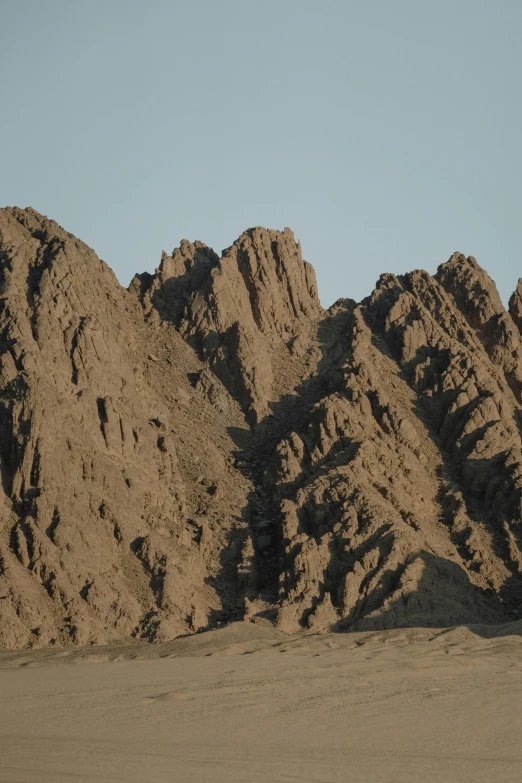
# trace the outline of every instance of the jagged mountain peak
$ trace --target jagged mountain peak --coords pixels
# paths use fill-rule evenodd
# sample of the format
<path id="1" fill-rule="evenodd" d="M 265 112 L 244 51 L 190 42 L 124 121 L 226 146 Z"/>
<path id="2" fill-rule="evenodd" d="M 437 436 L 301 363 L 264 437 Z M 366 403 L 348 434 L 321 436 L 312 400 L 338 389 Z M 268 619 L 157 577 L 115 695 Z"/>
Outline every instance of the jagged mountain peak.
<path id="1" fill-rule="evenodd" d="M 522 278 L 520 278 L 516 288 L 509 301 L 509 312 L 520 333 L 522 333 Z"/>

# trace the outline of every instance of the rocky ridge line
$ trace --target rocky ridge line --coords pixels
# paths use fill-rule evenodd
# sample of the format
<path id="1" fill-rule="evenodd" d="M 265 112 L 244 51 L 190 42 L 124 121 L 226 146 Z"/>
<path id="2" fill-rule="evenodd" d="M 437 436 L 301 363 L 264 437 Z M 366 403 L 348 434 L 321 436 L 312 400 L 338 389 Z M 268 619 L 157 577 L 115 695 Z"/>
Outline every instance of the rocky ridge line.
<path id="1" fill-rule="evenodd" d="M 504 621 L 518 617 L 522 587 L 521 282 L 505 311 L 492 281 L 473 258 L 455 254 L 432 276 L 420 270 L 401 276 L 383 274 L 370 297 L 359 304 L 346 298 L 325 311 L 320 307 L 314 273 L 290 230 L 249 229 L 220 257 L 202 243 L 183 241 L 170 257 L 165 252 L 155 273 L 136 275 L 126 292 L 90 248 L 32 209 L 0 209 L 0 647 L 94 644 L 132 638 L 161 641 L 237 619 L 276 624 L 283 630 L 339 630 Z"/>

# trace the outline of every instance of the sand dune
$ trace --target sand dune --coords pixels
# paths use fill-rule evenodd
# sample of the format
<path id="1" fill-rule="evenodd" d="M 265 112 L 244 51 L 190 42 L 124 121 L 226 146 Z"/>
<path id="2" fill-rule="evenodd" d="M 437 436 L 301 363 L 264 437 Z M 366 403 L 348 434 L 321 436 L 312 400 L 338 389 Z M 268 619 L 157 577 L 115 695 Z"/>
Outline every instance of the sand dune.
<path id="1" fill-rule="evenodd" d="M 502 626 L 443 629 L 414 629 L 339 635 L 285 636 L 261 625 L 242 624 L 156 646 L 139 645 L 66 651 L 4 652 L 0 658 L 0 779 L 5 783 L 53 783 L 57 781 L 163 783 L 177 782 L 282 781 L 301 783 L 392 783 L 518 781 L 522 780 L 522 622 Z"/>

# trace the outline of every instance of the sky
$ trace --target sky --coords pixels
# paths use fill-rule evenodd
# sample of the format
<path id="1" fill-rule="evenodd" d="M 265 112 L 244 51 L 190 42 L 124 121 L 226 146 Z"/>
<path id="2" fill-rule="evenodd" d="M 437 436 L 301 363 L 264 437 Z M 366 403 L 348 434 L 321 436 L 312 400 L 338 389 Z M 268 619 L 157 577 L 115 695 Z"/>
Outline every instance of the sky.
<path id="1" fill-rule="evenodd" d="M 432 272 L 456 250 L 475 257 L 495 280 L 505 304 L 522 273 L 522 222 L 520 213 L 522 180 L 522 2 L 513 0 L 205 0 L 0 0 L 0 206 L 32 206 L 86 242 L 111 266 L 124 286 L 136 272 L 155 270 L 163 248 L 170 253 L 182 238 L 202 240 L 220 253 L 250 226 L 291 227 L 302 245 L 303 256 L 315 266 L 323 307 L 343 296 L 359 300 L 370 293 L 381 272 L 403 273 L 419 267 Z"/>

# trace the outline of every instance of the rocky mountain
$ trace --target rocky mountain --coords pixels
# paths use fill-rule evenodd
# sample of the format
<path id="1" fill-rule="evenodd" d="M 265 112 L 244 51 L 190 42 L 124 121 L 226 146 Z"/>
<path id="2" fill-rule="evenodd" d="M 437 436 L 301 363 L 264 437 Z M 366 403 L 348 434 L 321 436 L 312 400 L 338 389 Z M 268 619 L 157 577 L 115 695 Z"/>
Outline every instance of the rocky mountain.
<path id="1" fill-rule="evenodd" d="M 101 644 L 128 638 L 162 641 L 236 620 L 274 623 L 284 631 L 376 629 L 385 627 L 508 621 L 522 613 L 522 282 L 505 312 L 493 282 L 473 258 L 455 254 L 432 276 L 425 272 L 381 276 L 372 295 L 360 303 L 343 298 L 327 311 L 320 307 L 314 273 L 290 230 L 249 229 L 220 257 L 202 243 L 184 241 L 170 256 L 164 253 L 155 274 L 138 274 L 126 291 L 90 248 L 33 209 L 0 209 L 0 647 Z"/>

